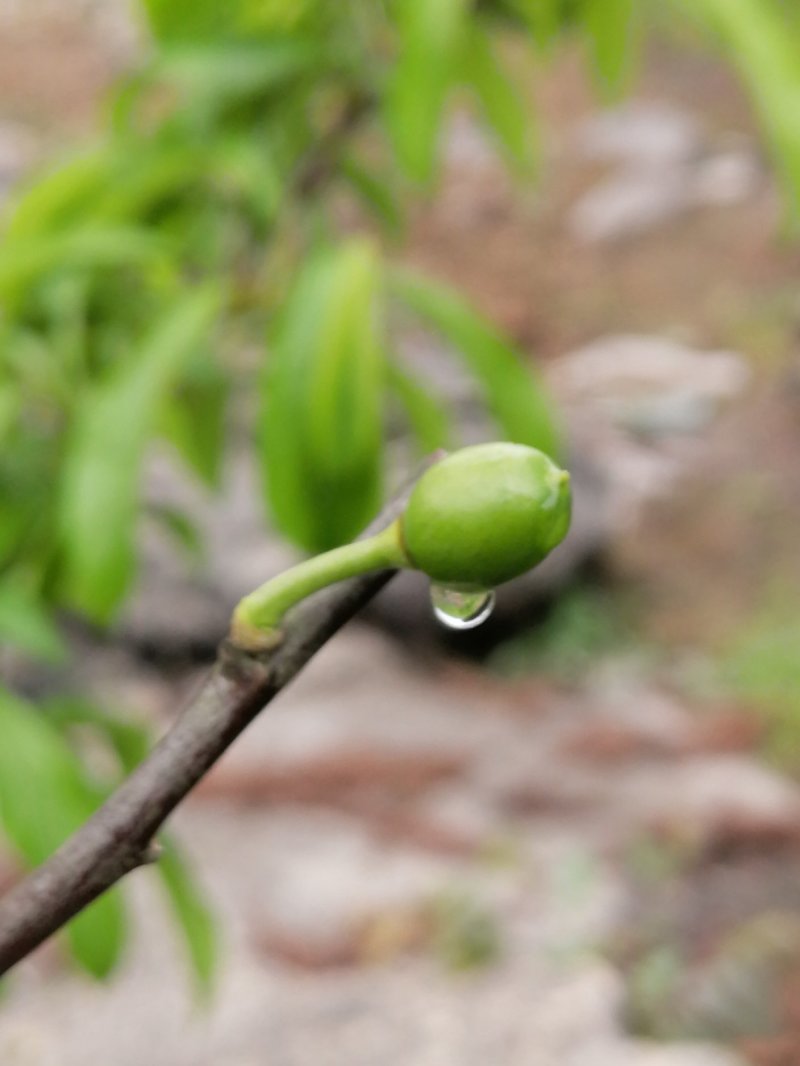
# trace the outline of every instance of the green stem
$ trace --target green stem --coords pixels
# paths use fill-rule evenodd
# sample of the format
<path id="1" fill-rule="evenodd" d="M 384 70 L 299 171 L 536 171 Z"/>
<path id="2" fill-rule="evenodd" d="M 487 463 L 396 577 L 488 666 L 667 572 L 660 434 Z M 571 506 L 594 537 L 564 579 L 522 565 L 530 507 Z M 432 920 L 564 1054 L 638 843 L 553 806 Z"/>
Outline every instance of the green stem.
<path id="1" fill-rule="evenodd" d="M 411 565 L 403 547 L 399 520 L 370 538 L 351 543 L 311 558 L 276 576 L 242 599 L 234 611 L 230 633 L 232 642 L 243 649 L 252 652 L 268 650 L 281 642 L 280 625 L 285 614 L 290 608 L 311 594 L 336 582 L 364 573 L 380 569 L 407 567 Z"/>

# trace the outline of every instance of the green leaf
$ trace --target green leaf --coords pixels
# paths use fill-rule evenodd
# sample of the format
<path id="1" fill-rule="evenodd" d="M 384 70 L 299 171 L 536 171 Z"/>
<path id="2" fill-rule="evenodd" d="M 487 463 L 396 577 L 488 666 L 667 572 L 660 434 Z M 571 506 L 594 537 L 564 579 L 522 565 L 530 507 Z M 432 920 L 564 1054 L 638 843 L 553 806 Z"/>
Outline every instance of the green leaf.
<path id="1" fill-rule="evenodd" d="M 407 175 L 418 182 L 429 182 L 434 175 L 439 136 L 448 89 L 451 85 L 467 9 L 466 0 L 398 0 L 397 7 L 399 54 L 391 79 L 386 100 L 386 119 L 399 163 Z"/>
<path id="2" fill-rule="evenodd" d="M 64 741 L 36 708 L 0 688 L 0 823 L 11 844 L 26 864 L 32 867 L 43 863 L 72 832 L 85 822 L 99 804 L 100 792 L 87 779 L 79 762 Z M 113 889 L 89 907 L 66 927 L 73 955 L 81 966 L 96 977 L 104 977 L 119 959 L 127 935 L 127 924 L 121 894 Z"/>
<path id="3" fill-rule="evenodd" d="M 692 14 L 705 20 L 722 36 L 731 59 L 737 66 L 749 90 L 770 142 L 784 186 L 791 218 L 796 225 L 800 220 L 800 43 L 785 15 L 774 4 L 760 0 L 699 0 L 690 7 Z"/>
<path id="4" fill-rule="evenodd" d="M 83 221 L 95 198 L 107 186 L 113 154 L 104 146 L 83 153 L 62 163 L 25 188 L 21 195 L 12 200 L 11 211 L 4 235 L 4 241 L 10 242 L 30 240 L 35 237 L 52 237 L 57 230 L 74 223 Z"/>
<path id="5" fill-rule="evenodd" d="M 233 33 L 242 4 L 241 0 L 142 0 L 142 7 L 152 33 L 159 42 L 190 41 L 216 41 Z"/>
<path id="6" fill-rule="evenodd" d="M 173 838 L 165 836 L 160 840 L 164 848 L 155 870 L 161 878 L 186 946 L 198 995 L 203 999 L 207 999 L 213 990 L 213 981 L 218 964 L 219 949 L 216 924 L 214 918 Z"/>
<path id="7" fill-rule="evenodd" d="M 0 578 L 0 642 L 7 643 L 45 661 L 54 662 L 64 661 L 66 651 L 50 612 L 34 590 L 25 581 L 7 574 Z"/>
<path id="8" fill-rule="evenodd" d="M 174 840 L 167 833 L 160 839 L 164 849 L 153 869 L 162 880 L 180 931 L 185 943 L 199 995 L 206 998 L 212 989 L 212 982 L 218 954 L 216 931 L 212 914 Z M 128 774 L 145 758 L 151 745 L 148 730 L 137 724 L 109 714 L 83 699 L 62 697 L 47 702 L 46 709 L 49 720 L 61 730 L 76 725 L 88 725 L 107 741 L 118 760 L 120 769 Z"/>
<path id="9" fill-rule="evenodd" d="M 170 536 L 191 563 L 196 564 L 202 563 L 205 558 L 205 551 L 202 535 L 196 524 L 181 510 L 166 504 L 150 504 L 147 509 L 156 521 Z"/>
<path id="10" fill-rule="evenodd" d="M 563 450 L 554 412 L 554 405 L 531 370 L 524 365 L 523 356 L 496 330 L 474 311 L 456 294 L 441 284 L 404 272 L 392 275 L 392 289 L 399 299 L 441 333 L 463 357 L 483 388 L 489 408 L 509 440 L 530 445 L 557 459 Z"/>
<path id="11" fill-rule="evenodd" d="M 265 38 L 292 30 L 300 22 L 316 15 L 316 0 L 142 0 L 143 8 L 153 34 L 159 42 L 215 42 L 226 40 Z"/>
<path id="12" fill-rule="evenodd" d="M 65 931 L 73 957 L 92 976 L 99 979 L 107 977 L 118 962 L 127 934 L 127 925 L 121 897 L 118 890 L 111 890 L 89 905 L 67 924 Z M 75 825 L 76 830 L 82 822 Z"/>
<path id="13" fill-rule="evenodd" d="M 474 90 L 486 120 L 493 131 L 510 162 L 524 171 L 531 170 L 535 157 L 534 119 L 532 110 L 526 107 L 517 89 L 496 57 L 488 35 L 472 24 L 464 35 L 462 67 L 464 81 Z"/>
<path id="14" fill-rule="evenodd" d="M 453 443 L 453 432 L 450 418 L 446 407 L 411 374 L 392 361 L 388 365 L 387 371 L 389 387 L 403 406 L 407 416 L 412 433 L 422 454 L 428 454 L 439 448 L 450 448 Z"/>
<path id="15" fill-rule="evenodd" d="M 266 93 L 280 88 L 315 65 L 319 73 L 322 57 L 319 51 L 304 41 L 281 38 L 268 41 L 250 41 L 238 43 L 195 45 L 170 48 L 162 52 L 155 68 L 156 77 L 175 87 L 185 95 L 187 104 L 211 117 L 230 105 L 253 98 L 261 98 Z"/>
<path id="16" fill-rule="evenodd" d="M 613 98 L 623 89 L 632 71 L 636 54 L 636 0 L 583 0 L 582 16 L 596 82 L 608 97 Z"/>
<path id="17" fill-rule="evenodd" d="M 371 246 L 363 240 L 351 240 L 338 248 L 319 250 L 309 258 L 299 273 L 272 334 L 264 378 L 260 445 L 267 497 L 277 524 L 289 536 L 310 551 L 319 551 L 352 538 L 379 506 L 381 487 L 382 362 L 378 316 L 378 260 Z"/>
<path id="18" fill-rule="evenodd" d="M 130 227 L 108 227 L 92 226 L 70 233 L 5 241 L 0 248 L 0 297 L 7 313 L 15 309 L 32 287 L 40 283 L 44 276 L 56 270 L 104 269 L 153 261 L 164 254 L 164 245 L 160 238 L 146 230 Z"/>
<path id="19" fill-rule="evenodd" d="M 190 364 L 186 369 L 179 389 L 175 390 L 164 410 L 162 422 L 164 433 L 193 472 L 206 484 L 212 488 L 219 488 L 224 454 L 227 406 L 231 385 L 230 379 L 214 359 L 205 355 Z"/>
<path id="20" fill-rule="evenodd" d="M 388 175 L 378 176 L 349 155 L 342 161 L 342 173 L 363 205 L 374 215 L 387 233 L 393 237 L 399 236 L 403 230 L 404 220 L 402 210 L 391 190 Z"/>
<path id="21" fill-rule="evenodd" d="M 14 384 L 7 384 L 0 382 L 0 444 L 2 444 L 7 436 L 11 431 L 19 416 L 22 408 L 22 398 L 20 389 Z M 0 340 L 0 366 L 2 366 L 4 351 L 4 345 Z"/>
<path id="22" fill-rule="evenodd" d="M 204 342 L 221 305 L 218 287 L 209 285 L 186 294 L 165 312 L 129 359 L 102 383 L 88 391 L 77 404 L 72 431 L 66 446 L 60 504 L 60 524 L 63 550 L 64 590 L 69 602 L 99 622 L 109 621 L 129 587 L 135 567 L 134 537 L 139 501 L 140 471 L 146 445 L 168 393 L 199 345 Z"/>
<path id="23" fill-rule="evenodd" d="M 42 706 L 48 721 L 62 732 L 69 732 L 70 727 L 87 725 L 91 727 L 95 734 L 105 740 L 118 763 L 120 771 L 129 773 L 146 757 L 151 746 L 151 738 L 148 730 L 143 726 L 132 721 L 110 714 L 81 697 L 60 696 L 46 701 Z"/>
<path id="24" fill-rule="evenodd" d="M 562 31 L 564 12 L 562 0 L 512 0 L 511 5 L 519 16 L 527 25 L 531 32 L 535 43 L 540 50 L 546 53 L 550 51 L 553 45 L 559 38 Z"/>

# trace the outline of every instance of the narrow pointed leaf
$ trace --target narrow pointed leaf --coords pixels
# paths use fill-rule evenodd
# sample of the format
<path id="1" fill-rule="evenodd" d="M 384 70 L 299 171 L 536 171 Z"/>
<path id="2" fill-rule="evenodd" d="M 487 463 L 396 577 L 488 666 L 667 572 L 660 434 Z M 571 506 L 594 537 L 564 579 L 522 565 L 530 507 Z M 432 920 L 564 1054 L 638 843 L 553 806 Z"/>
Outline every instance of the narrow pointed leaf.
<path id="1" fill-rule="evenodd" d="M 220 298 L 217 287 L 206 287 L 190 293 L 162 315 L 140 347 L 115 374 L 85 394 L 78 405 L 64 463 L 60 507 L 65 593 L 71 603 L 99 622 L 108 621 L 120 603 L 132 579 L 135 561 L 134 542 L 139 496 L 140 471 L 146 445 L 168 393 L 191 356 L 205 340 L 218 311 Z"/>
<path id="2" fill-rule="evenodd" d="M 767 134 L 785 190 L 791 219 L 796 227 L 800 222 L 800 44 L 786 13 L 781 11 L 778 5 L 757 0 L 697 0 L 691 7 L 691 13 L 712 26 L 722 37 L 732 60 L 737 66 L 746 84 Z"/>
<path id="3" fill-rule="evenodd" d="M 632 71 L 637 54 L 636 13 L 636 0 L 583 0 L 583 26 L 587 34 L 591 60 L 596 82 L 607 97 L 613 98 L 623 89 Z"/>
<path id="4" fill-rule="evenodd" d="M 368 243 L 354 239 L 335 249 L 323 249 L 310 256 L 299 273 L 271 335 L 264 380 L 260 443 L 266 493 L 275 521 L 286 534 L 308 550 L 319 551 L 351 538 L 379 506 L 381 481 L 382 360 L 380 340 L 377 257 Z"/>
<path id="5" fill-rule="evenodd" d="M 219 488 L 224 452 L 227 408 L 231 384 L 229 378 L 213 359 L 207 357 L 196 361 L 187 368 L 179 389 L 175 391 L 165 408 L 162 421 L 164 432 L 191 470 L 211 488 Z"/>
<path id="6" fill-rule="evenodd" d="M 535 121 L 532 109 L 527 107 L 518 90 L 503 68 L 495 53 L 488 35 L 475 25 L 471 25 L 464 35 L 462 62 L 463 78 L 475 93 L 484 116 L 510 163 L 523 171 L 530 170 L 535 158 Z"/>
<path id="7" fill-rule="evenodd" d="M 387 233 L 396 238 L 402 231 L 404 220 L 402 210 L 389 185 L 389 175 L 378 176 L 357 161 L 351 156 L 344 160 L 342 166 L 343 175 L 364 207 L 372 213 Z"/>
<path id="8" fill-rule="evenodd" d="M 0 643 L 16 647 L 39 659 L 51 662 L 59 662 L 65 658 L 66 651 L 51 613 L 32 588 L 6 574 L 0 580 Z"/>
<path id="9" fill-rule="evenodd" d="M 419 182 L 429 182 L 434 174 L 438 145 L 447 94 L 451 85 L 467 8 L 465 0 L 397 0 L 397 13 L 400 50 L 388 91 L 386 118 L 398 160 L 408 176 Z"/>
<path id="10" fill-rule="evenodd" d="M 160 838 L 164 849 L 155 868 L 167 894 L 172 911 L 180 929 L 190 963 L 197 993 L 201 999 L 208 999 L 213 989 L 213 982 L 218 964 L 219 949 L 217 929 L 212 913 L 174 839 L 170 836 Z"/>
<path id="11" fill-rule="evenodd" d="M 78 760 L 62 738 L 36 707 L 17 698 L 0 687 L 0 825 L 15 850 L 29 867 L 45 861 L 70 834 L 87 820 L 101 800 L 101 792 L 89 783 Z M 94 903 L 68 925 L 66 930 L 73 955 L 82 967 L 96 977 L 104 977 L 118 960 L 126 938 L 127 924 L 120 890 L 112 890 Z"/>
<path id="12" fill-rule="evenodd" d="M 425 388 L 410 372 L 391 361 L 388 365 L 387 373 L 389 387 L 404 409 L 413 436 L 422 455 L 428 454 L 440 448 L 450 448 L 454 442 L 453 430 L 448 412 L 445 406 L 439 402 L 434 393 Z"/>
<path id="13" fill-rule="evenodd" d="M 561 441 L 555 413 L 555 406 L 531 370 L 523 364 L 523 356 L 493 327 L 467 305 L 460 297 L 443 285 L 404 272 L 394 274 L 391 287 L 401 301 L 444 336 L 462 356 L 481 385 L 491 412 L 509 440 L 533 446 L 556 458 L 561 454 Z"/>

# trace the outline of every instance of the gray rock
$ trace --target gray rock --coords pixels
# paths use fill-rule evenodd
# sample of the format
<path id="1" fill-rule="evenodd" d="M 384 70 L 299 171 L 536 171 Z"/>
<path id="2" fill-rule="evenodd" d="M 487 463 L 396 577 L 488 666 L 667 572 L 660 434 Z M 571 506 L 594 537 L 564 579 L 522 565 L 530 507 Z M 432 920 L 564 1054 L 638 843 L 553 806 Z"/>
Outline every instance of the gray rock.
<path id="1" fill-rule="evenodd" d="M 734 146 L 710 155 L 698 162 L 691 177 L 691 191 L 693 203 L 699 206 L 731 206 L 747 201 L 759 188 L 764 180 L 764 171 L 749 146 Z"/>
<path id="2" fill-rule="evenodd" d="M 666 104 L 638 101 L 593 118 L 578 131 L 578 150 L 586 157 L 614 164 L 612 172 L 598 181 L 573 204 L 568 217 L 568 229 L 577 240 L 587 243 L 611 242 L 633 238 L 653 230 L 698 208 L 731 206 L 749 200 L 762 184 L 762 170 L 751 147 L 740 140 L 724 140 L 718 145 L 708 145 L 692 115 Z"/>
<path id="3" fill-rule="evenodd" d="M 742 356 L 728 351 L 701 351 L 669 338 L 646 335 L 615 335 L 603 337 L 557 361 L 549 375 L 549 383 L 571 429 L 576 453 L 590 455 L 605 479 L 604 492 L 612 530 L 629 527 L 647 501 L 666 496 L 684 473 L 690 470 L 703 446 L 703 433 L 723 409 L 742 394 L 750 379 L 750 369 Z"/>
<path id="4" fill-rule="evenodd" d="M 607 242 L 631 238 L 650 231 L 683 214 L 693 203 L 692 191 L 683 171 L 667 168 L 625 169 L 603 180 L 589 189 L 573 206 L 569 215 L 569 231 L 576 240 L 587 243 Z"/>
<path id="5" fill-rule="evenodd" d="M 700 150 L 703 140 L 700 126 L 694 115 L 667 101 L 635 100 L 593 116 L 579 128 L 577 136 L 577 149 L 585 158 L 651 168 L 670 166 L 688 160 Z"/>

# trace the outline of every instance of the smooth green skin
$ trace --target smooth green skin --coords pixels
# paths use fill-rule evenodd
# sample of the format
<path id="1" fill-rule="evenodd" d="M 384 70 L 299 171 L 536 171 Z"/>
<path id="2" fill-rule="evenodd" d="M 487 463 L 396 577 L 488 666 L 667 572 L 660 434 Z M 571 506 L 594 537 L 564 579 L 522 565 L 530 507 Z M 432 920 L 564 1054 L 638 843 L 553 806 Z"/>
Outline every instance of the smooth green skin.
<path id="1" fill-rule="evenodd" d="M 282 641 L 280 625 L 287 610 L 314 592 L 340 580 L 380 568 L 421 569 L 435 582 L 457 588 L 492 588 L 536 566 L 567 534 L 571 512 L 570 476 L 539 451 L 523 445 L 498 443 L 468 447 L 449 456 L 425 472 L 414 487 L 403 515 L 383 532 L 312 558 L 270 580 L 243 599 L 233 614 L 230 640 L 249 652 L 265 652 Z"/>
<path id="2" fill-rule="evenodd" d="M 562 541 L 569 527 L 571 512 L 569 475 L 538 450 L 519 444 L 496 443 L 464 448 L 429 469 L 416 484 L 401 521 L 406 551 L 415 566 L 441 585 L 492 588 L 533 568 Z"/>

